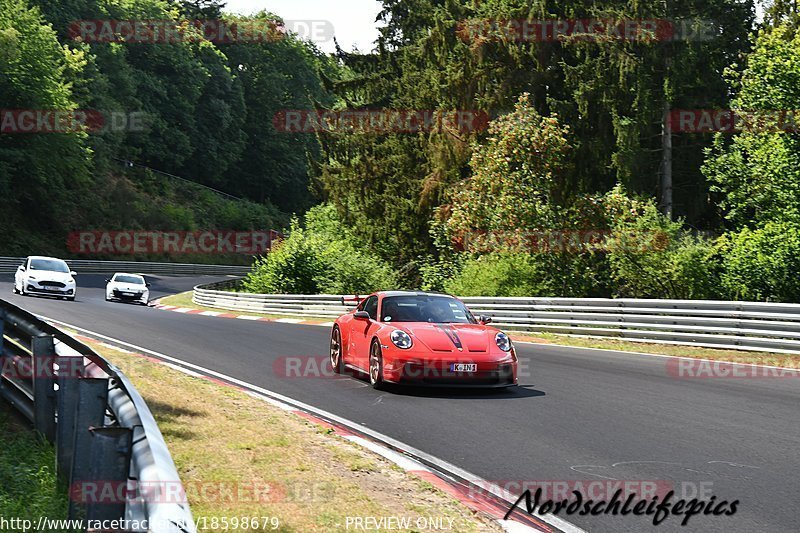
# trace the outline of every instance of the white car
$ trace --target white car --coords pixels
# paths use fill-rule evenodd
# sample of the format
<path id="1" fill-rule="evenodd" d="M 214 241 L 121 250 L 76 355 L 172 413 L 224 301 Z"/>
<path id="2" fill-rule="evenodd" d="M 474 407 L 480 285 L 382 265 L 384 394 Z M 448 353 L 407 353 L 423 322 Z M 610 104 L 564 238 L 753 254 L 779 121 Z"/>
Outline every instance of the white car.
<path id="1" fill-rule="evenodd" d="M 109 301 L 115 300 L 119 301 L 134 302 L 147 305 L 149 300 L 149 288 L 150 284 L 146 282 L 143 276 L 137 274 L 121 273 L 115 273 L 113 277 L 106 280 L 107 284 L 106 289 L 106 300 Z"/>
<path id="2" fill-rule="evenodd" d="M 17 270 L 15 274 L 14 293 L 28 295 L 36 294 L 53 296 L 74 301 L 76 296 L 76 282 L 74 278 L 77 274 L 70 269 L 65 261 L 56 258 L 39 256 L 29 256 Z"/>

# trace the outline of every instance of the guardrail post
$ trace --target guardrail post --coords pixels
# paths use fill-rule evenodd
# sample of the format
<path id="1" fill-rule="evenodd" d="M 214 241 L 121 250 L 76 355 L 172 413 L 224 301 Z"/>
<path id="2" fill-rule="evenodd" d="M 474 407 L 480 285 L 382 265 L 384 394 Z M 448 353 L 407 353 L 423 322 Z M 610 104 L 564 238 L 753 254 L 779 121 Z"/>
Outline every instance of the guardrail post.
<path id="1" fill-rule="evenodd" d="M 128 494 L 127 484 L 130 468 L 133 432 L 131 428 L 117 427 L 105 427 L 103 428 L 90 428 L 91 448 L 92 463 L 90 471 L 95 497 L 86 502 L 86 519 L 91 520 L 118 520 L 125 517 Z"/>
<path id="2" fill-rule="evenodd" d="M 58 385 L 57 406 L 58 422 L 56 430 L 57 471 L 60 479 L 65 482 L 69 481 L 75 437 L 75 425 L 78 397 L 78 380 L 82 376 L 84 368 L 83 357 L 58 357 L 56 360 L 58 367 L 57 381 Z"/>
<path id="3" fill-rule="evenodd" d="M 5 309 L 0 308 L 0 374 L 6 367 L 6 357 L 4 351 L 4 336 L 3 338 L 5 324 L 6 314 Z M 4 380 L 1 375 L 0 376 L 0 397 L 7 399 L 7 394 L 4 390 L 6 386 Z"/>
<path id="4" fill-rule="evenodd" d="M 2 362 L 4 342 L 4 336 L 3 338 L 5 319 L 6 314 L 4 309 L 0 308 L 0 363 Z M 0 365 L 0 369 L 3 368 L 1 364 Z"/>
<path id="5" fill-rule="evenodd" d="M 51 442 L 55 442 L 56 432 L 56 400 L 54 367 L 55 351 L 53 337 L 48 334 L 32 338 L 31 343 L 33 378 L 34 414 L 34 421 L 35 429 L 41 433 Z"/>
<path id="6" fill-rule="evenodd" d="M 80 483 L 89 480 L 91 475 L 91 467 L 94 460 L 91 454 L 91 448 L 92 436 L 89 428 L 104 426 L 106 409 L 108 401 L 108 378 L 80 378 L 78 384 L 77 407 L 75 417 L 73 452 L 70 468 L 70 487 L 69 518 L 77 519 L 84 509 L 73 496 L 75 490 L 81 490 Z"/>

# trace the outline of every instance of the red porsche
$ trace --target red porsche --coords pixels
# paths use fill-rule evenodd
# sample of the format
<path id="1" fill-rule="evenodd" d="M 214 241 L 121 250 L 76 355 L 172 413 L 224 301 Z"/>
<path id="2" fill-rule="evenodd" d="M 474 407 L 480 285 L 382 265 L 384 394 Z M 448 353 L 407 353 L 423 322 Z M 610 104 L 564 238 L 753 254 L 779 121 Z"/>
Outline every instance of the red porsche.
<path id="1" fill-rule="evenodd" d="M 513 344 L 507 334 L 487 325 L 491 320 L 488 316 L 476 319 L 461 301 L 451 296 L 436 293 L 401 291 L 377 292 L 363 299 L 356 298 L 358 304 L 354 310 L 338 318 L 332 328 L 330 347 L 330 361 L 335 372 L 342 373 L 348 369 L 367 374 L 373 387 L 379 389 L 386 383 L 467 387 L 509 387 L 517 384 L 517 360 Z"/>

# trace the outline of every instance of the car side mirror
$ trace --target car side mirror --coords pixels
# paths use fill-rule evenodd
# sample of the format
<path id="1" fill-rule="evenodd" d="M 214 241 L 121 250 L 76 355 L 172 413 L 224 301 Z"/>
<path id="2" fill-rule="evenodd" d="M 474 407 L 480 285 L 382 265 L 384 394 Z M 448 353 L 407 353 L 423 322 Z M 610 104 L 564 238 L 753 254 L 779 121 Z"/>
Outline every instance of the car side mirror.
<path id="1" fill-rule="evenodd" d="M 25 271 L 26 269 L 24 265 L 20 265 L 18 268 L 19 271 Z"/>
<path id="2" fill-rule="evenodd" d="M 146 287 L 150 287 L 151 285 L 151 283 L 147 282 L 145 284 Z"/>
<path id="3" fill-rule="evenodd" d="M 77 276 L 77 272 L 73 271 L 72 272 L 71 270 L 70 275 L 74 277 Z"/>
<path id="4" fill-rule="evenodd" d="M 105 281 L 106 283 L 110 283 L 112 281 L 110 280 L 112 279 L 109 278 L 105 279 Z"/>
<path id="5" fill-rule="evenodd" d="M 370 320 L 370 316 L 368 312 L 364 311 L 356 311 L 354 314 L 354 318 L 358 320 Z"/>
<path id="6" fill-rule="evenodd" d="M 479 321 L 481 324 L 486 325 L 492 322 L 492 318 L 488 316 L 484 315 L 483 315 L 479 317 Z"/>

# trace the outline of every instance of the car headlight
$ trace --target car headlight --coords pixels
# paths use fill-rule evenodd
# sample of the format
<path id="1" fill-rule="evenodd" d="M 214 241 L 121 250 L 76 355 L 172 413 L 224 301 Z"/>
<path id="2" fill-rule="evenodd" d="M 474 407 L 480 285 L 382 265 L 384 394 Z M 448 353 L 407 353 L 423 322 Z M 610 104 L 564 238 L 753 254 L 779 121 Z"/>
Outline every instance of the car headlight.
<path id="1" fill-rule="evenodd" d="M 503 332 L 498 332 L 495 337 L 495 341 L 498 347 L 503 351 L 508 352 L 511 350 L 512 346 L 510 338 Z"/>
<path id="2" fill-rule="evenodd" d="M 413 343 L 411 337 L 405 332 L 401 330 L 395 330 L 390 334 L 390 338 L 393 344 L 397 347 L 403 349 L 409 349 Z"/>

